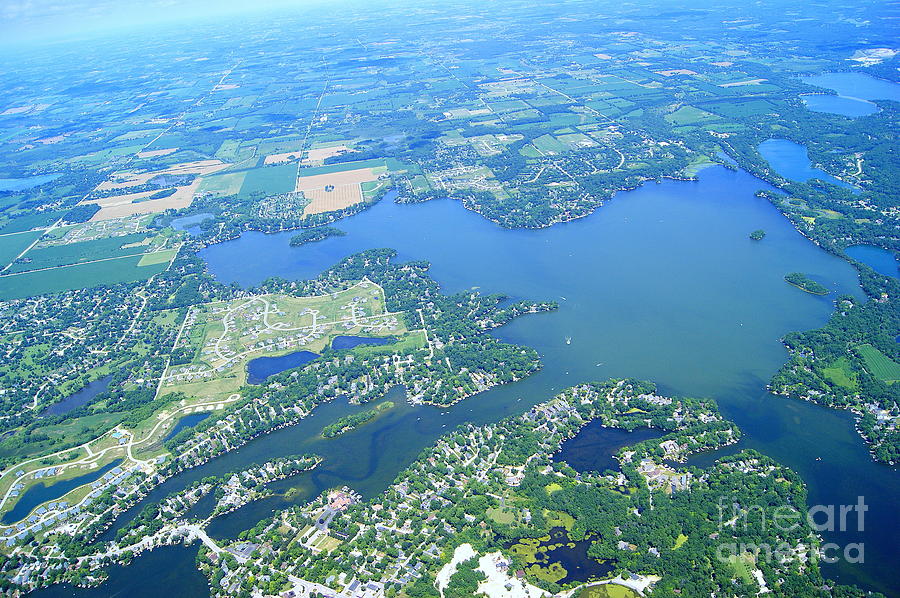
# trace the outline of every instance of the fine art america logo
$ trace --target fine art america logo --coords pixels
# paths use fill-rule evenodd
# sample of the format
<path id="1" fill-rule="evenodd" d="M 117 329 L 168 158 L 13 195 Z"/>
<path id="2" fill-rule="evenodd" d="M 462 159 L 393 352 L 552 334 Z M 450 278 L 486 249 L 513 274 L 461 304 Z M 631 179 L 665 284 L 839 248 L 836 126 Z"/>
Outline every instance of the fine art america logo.
<path id="1" fill-rule="evenodd" d="M 785 535 L 797 538 L 803 535 L 803 528 L 810 529 L 815 533 L 830 532 L 865 531 L 865 514 L 868 510 L 863 497 L 859 496 L 855 505 L 815 505 L 804 511 L 789 505 L 742 505 L 733 497 L 721 496 L 718 502 L 719 532 L 715 537 L 730 532 L 742 532 L 746 535 L 771 538 Z M 776 543 L 724 542 L 717 547 L 716 557 L 722 562 L 728 562 L 746 555 L 751 555 L 756 561 L 777 562 L 820 560 L 825 563 L 835 563 L 841 560 L 851 563 L 864 563 L 864 543 L 848 543 L 843 547 L 831 541 L 815 547 L 798 540 L 793 545 L 785 540 Z"/>

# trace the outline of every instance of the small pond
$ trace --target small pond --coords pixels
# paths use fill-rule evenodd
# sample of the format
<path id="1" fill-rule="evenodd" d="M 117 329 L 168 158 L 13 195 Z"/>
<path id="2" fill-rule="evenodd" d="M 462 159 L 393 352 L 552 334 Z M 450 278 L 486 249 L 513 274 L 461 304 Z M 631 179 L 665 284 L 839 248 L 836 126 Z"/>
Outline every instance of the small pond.
<path id="1" fill-rule="evenodd" d="M 164 441 L 168 440 L 176 435 L 184 429 L 193 427 L 208 417 L 212 413 L 208 412 L 201 412 L 199 413 L 192 413 L 181 417 L 169 433 L 165 436 Z"/>
<path id="2" fill-rule="evenodd" d="M 98 479 L 121 463 L 121 459 L 117 459 L 104 467 L 95 470 L 88 473 L 48 485 L 41 483 L 32 486 L 21 496 L 12 509 L 4 514 L 0 523 L 7 524 L 15 523 L 25 518 L 35 507 L 49 501 L 59 499 L 72 490 L 82 485 L 91 483 Z"/>
<path id="3" fill-rule="evenodd" d="M 571 582 L 582 582 L 607 577 L 614 569 L 616 561 L 599 561 L 590 557 L 587 552 L 593 542 L 591 536 L 579 541 L 571 540 L 565 527 L 552 527 L 548 536 L 540 538 L 523 538 L 509 545 L 509 550 L 520 557 L 529 573 L 543 579 L 561 584 L 567 584 Z"/>
<path id="4" fill-rule="evenodd" d="M 602 472 L 608 469 L 616 471 L 620 468 L 614 456 L 621 448 L 654 438 L 659 438 L 665 434 L 661 431 L 653 428 L 639 428 L 632 432 L 619 428 L 602 427 L 600 420 L 594 420 L 586 425 L 576 436 L 563 443 L 560 450 L 554 457 L 554 461 L 564 461 L 578 472 L 593 471 Z"/>
<path id="5" fill-rule="evenodd" d="M 111 374 L 88 383 L 85 387 L 54 404 L 47 407 L 40 415 L 63 415 L 77 408 L 87 404 L 98 395 L 107 390 L 112 379 L 112 374 Z"/>
<path id="6" fill-rule="evenodd" d="M 184 231 L 193 236 L 198 235 L 201 231 L 199 224 L 204 221 L 213 217 L 213 215 L 208 213 L 198 213 L 173 219 L 171 222 L 171 226 L 176 230 Z"/>
<path id="7" fill-rule="evenodd" d="M 248 376 L 248 384 L 262 384 L 270 377 L 281 372 L 304 365 L 320 356 L 313 352 L 303 350 L 276 357 L 259 357 L 252 360 L 247 364 Z"/>

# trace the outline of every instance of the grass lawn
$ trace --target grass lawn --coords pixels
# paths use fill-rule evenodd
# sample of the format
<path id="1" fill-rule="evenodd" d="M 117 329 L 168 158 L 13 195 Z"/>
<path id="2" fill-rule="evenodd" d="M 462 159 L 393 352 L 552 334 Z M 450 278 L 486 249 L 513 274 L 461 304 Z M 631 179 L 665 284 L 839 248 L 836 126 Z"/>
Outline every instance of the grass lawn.
<path id="1" fill-rule="evenodd" d="M 706 155 L 698 154 L 692 158 L 691 162 L 684 170 L 684 174 L 688 176 L 694 176 L 705 168 L 716 165 L 716 163 L 709 159 Z"/>
<path id="2" fill-rule="evenodd" d="M 569 147 L 559 141 L 554 137 L 550 135 L 542 135 L 534 140 L 533 143 L 540 151 L 547 153 L 561 153 L 569 150 Z"/>
<path id="3" fill-rule="evenodd" d="M 420 330 L 409 333 L 395 343 L 384 345 L 361 345 L 353 349 L 354 353 L 366 356 L 388 353 L 405 353 L 426 347 L 425 333 Z"/>
<path id="4" fill-rule="evenodd" d="M 312 544 L 317 548 L 326 552 L 330 552 L 337 548 L 341 544 L 340 540 L 331 537 L 327 535 L 323 535 L 316 539 L 316 541 Z"/>
<path id="5" fill-rule="evenodd" d="M 152 266 L 162 264 L 167 265 L 175 256 L 177 252 L 177 249 L 170 249 L 168 250 L 158 251 L 144 254 L 138 263 L 138 267 Z"/>
<path id="6" fill-rule="evenodd" d="M 753 563 L 753 556 L 745 554 L 740 556 L 730 556 L 728 561 L 736 576 L 748 584 L 754 584 L 755 580 L 752 575 L 751 570 Z"/>
<path id="7" fill-rule="evenodd" d="M 487 510 L 488 517 L 498 523 L 509 525 L 511 525 L 516 519 L 515 513 L 510 510 L 508 511 L 501 510 L 500 508 L 494 508 L 492 507 Z"/>
<path id="8" fill-rule="evenodd" d="M 560 511 L 545 511 L 544 513 L 547 523 L 552 527 L 562 527 L 569 531 L 572 529 L 575 523 L 575 519 L 567 513 Z"/>
<path id="9" fill-rule="evenodd" d="M 856 389 L 858 385 L 855 374 L 852 369 L 849 359 L 845 356 L 833 362 L 830 367 L 824 368 L 822 373 L 826 379 L 839 386 L 852 390 Z"/>
<path id="10" fill-rule="evenodd" d="M 361 188 L 363 195 L 363 201 L 370 201 L 378 196 L 387 188 L 391 186 L 390 180 L 379 180 L 375 181 L 365 182 L 361 183 Z"/>
<path id="11" fill-rule="evenodd" d="M 900 364 L 894 361 L 870 344 L 866 344 L 856 347 L 856 351 L 862 358 L 868 371 L 878 379 L 889 384 L 900 380 Z"/>
<path id="12" fill-rule="evenodd" d="M 180 391 L 190 397 L 198 397 L 202 399 L 225 399 L 239 390 L 246 382 L 246 368 L 242 368 L 230 373 L 222 374 L 212 379 L 192 382 L 178 383 L 171 385 L 166 384 L 161 391 L 166 394 Z"/>
<path id="13" fill-rule="evenodd" d="M 19 460 L 56 451 L 66 446 L 77 445 L 91 440 L 106 432 L 123 420 L 127 414 L 121 413 L 92 415 L 68 420 L 63 423 L 41 428 L 41 433 L 47 435 L 49 439 L 36 442 L 23 443 L 19 432 L 0 443 L 0 457 L 10 457 Z"/>

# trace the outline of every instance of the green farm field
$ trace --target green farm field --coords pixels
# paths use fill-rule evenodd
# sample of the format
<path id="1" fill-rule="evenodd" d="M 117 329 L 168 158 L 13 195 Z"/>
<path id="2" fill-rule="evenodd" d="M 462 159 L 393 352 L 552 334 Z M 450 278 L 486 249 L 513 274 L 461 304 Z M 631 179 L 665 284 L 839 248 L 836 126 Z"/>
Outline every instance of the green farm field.
<path id="1" fill-rule="evenodd" d="M 372 159 L 334 164 L 317 167 L 304 168 L 300 170 L 299 176 L 304 177 L 333 173 L 366 168 L 386 168 L 392 170 L 399 170 L 382 158 L 374 158 Z M 394 160 L 395 165 L 400 165 L 402 164 Z"/>
<path id="2" fill-rule="evenodd" d="M 134 255 L 146 252 L 149 248 L 149 243 L 145 245 L 139 245 L 148 237 L 145 233 L 134 234 L 75 243 L 34 248 L 24 257 L 24 261 L 15 264 L 10 268 L 9 272 L 23 272 L 47 268 L 77 264 L 83 262 Z"/>
<path id="3" fill-rule="evenodd" d="M 143 256 L 139 255 L 97 262 L 60 267 L 37 271 L 0 276 L 0 300 L 8 300 L 103 285 L 107 285 L 145 280 L 167 268 L 167 263 L 144 266 L 138 265 Z"/>
<path id="4" fill-rule="evenodd" d="M 14 260 L 19 254 L 41 236 L 42 231 L 33 231 L 0 236 L 0 270 Z"/>
<path id="5" fill-rule="evenodd" d="M 55 222 L 66 213 L 62 211 L 56 212 L 46 212 L 30 213 L 26 215 L 19 215 L 14 218 L 6 220 L 0 220 L 0 235 L 4 235 L 10 233 L 29 231 L 35 228 L 44 228 L 49 226 Z"/>
<path id="6" fill-rule="evenodd" d="M 142 255 L 140 260 L 138 263 L 138 267 L 143 267 L 154 266 L 162 264 L 167 264 L 174 258 L 177 253 L 178 249 L 168 249 L 159 251 L 149 252 Z"/>
<path id="7" fill-rule="evenodd" d="M 889 384 L 900 381 L 900 365 L 891 359 L 875 347 L 869 344 L 866 344 L 856 347 L 856 351 L 862 358 L 868 371 L 875 377 L 884 382 Z"/>
<path id="8" fill-rule="evenodd" d="M 203 178 L 199 187 L 199 193 L 208 193 L 218 196 L 225 196 L 236 195 L 240 193 L 245 179 L 249 171 L 236 171 L 230 172 L 217 173 Z"/>
<path id="9" fill-rule="evenodd" d="M 288 163 L 279 165 L 255 168 L 247 171 L 242 183 L 239 195 L 243 198 L 248 198 L 255 194 L 266 196 L 276 195 L 291 192 L 295 189 L 297 169 L 295 164 Z"/>
<path id="10" fill-rule="evenodd" d="M 751 116 L 756 116 L 773 113 L 777 112 L 777 107 L 769 101 L 757 99 L 742 101 L 725 101 L 703 104 L 703 109 L 728 118 L 743 118 Z"/>
<path id="11" fill-rule="evenodd" d="M 674 125 L 693 125 L 718 120 L 720 117 L 692 106 L 684 106 L 675 112 L 665 117 L 665 119 Z"/>

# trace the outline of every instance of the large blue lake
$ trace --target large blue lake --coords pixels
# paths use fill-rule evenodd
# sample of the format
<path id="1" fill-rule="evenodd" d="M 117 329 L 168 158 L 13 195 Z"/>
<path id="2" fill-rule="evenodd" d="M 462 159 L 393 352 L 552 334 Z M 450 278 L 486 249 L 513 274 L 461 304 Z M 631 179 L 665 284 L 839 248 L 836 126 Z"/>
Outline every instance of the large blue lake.
<path id="1" fill-rule="evenodd" d="M 401 259 L 426 259 L 432 263 L 432 274 L 448 292 L 476 288 L 520 298 L 553 299 L 561 304 L 556 313 L 520 318 L 499 331 L 498 337 L 538 348 L 546 365 L 540 373 L 517 385 L 497 389 L 459 405 L 474 412 L 464 418 L 491 421 L 507 411 L 517 411 L 579 381 L 629 375 L 654 380 L 667 392 L 716 397 L 726 415 L 736 421 L 748 435 L 744 445 L 759 449 L 801 472 L 810 485 L 810 501 L 826 504 L 851 504 L 859 492 L 872 499 L 872 519 L 900 523 L 892 504 L 878 497 L 900 496 L 900 479 L 892 469 L 874 464 L 853 429 L 851 415 L 773 396 L 765 391 L 766 382 L 787 357 L 779 340 L 787 331 L 820 327 L 832 312 L 832 300 L 803 293 L 783 283 L 783 274 L 797 270 L 819 277 L 837 292 L 860 294 L 856 273 L 847 263 L 818 249 L 801 236 L 773 206 L 752 194 L 765 185 L 745 173 L 716 168 L 703 171 L 698 182 L 652 184 L 618 196 L 589 218 L 540 230 L 505 230 L 449 200 L 402 206 L 386 201 L 340 224 L 348 235 L 293 249 L 288 246 L 291 234 L 245 233 L 240 239 L 205 249 L 202 256 L 219 280 L 251 286 L 272 275 L 306 279 L 351 254 L 371 247 L 394 247 Z M 899 555 L 889 534 L 869 526 L 864 534 L 834 534 L 842 543 L 867 538 L 867 563 L 853 572 L 842 569 L 852 579 Z M 767 230 L 766 240 L 756 245 L 746 237 L 756 227 Z M 247 256 L 270 256 L 265 263 Z"/>
<path id="2" fill-rule="evenodd" d="M 836 114 L 854 118 L 875 113 L 879 108 L 870 100 L 889 100 L 900 101 L 900 84 L 857 72 L 837 72 L 801 77 L 801 80 L 805 83 L 834 91 L 838 95 L 807 95 L 801 96 L 804 102 L 811 110 Z"/>
<path id="3" fill-rule="evenodd" d="M 853 118 L 874 114 L 878 109 L 877 105 L 872 102 L 866 100 L 838 95 L 825 95 L 811 94 L 801 96 L 801 98 L 807 108 L 814 111 L 841 115 Z"/>
<path id="4" fill-rule="evenodd" d="M 445 410 L 409 406 L 403 400 L 376 421 L 333 439 L 320 439 L 321 428 L 339 417 L 365 408 L 338 401 L 321 406 L 305 421 L 257 439 L 240 449 L 164 482 L 147 500 L 156 500 L 205 476 L 219 474 L 282 455 L 313 451 L 326 459 L 318 469 L 282 483 L 301 492 L 289 500 L 279 496 L 254 503 L 214 521 L 209 530 L 214 537 L 233 537 L 276 509 L 306 500 L 323 489 L 346 483 L 369 497 L 379 494 L 424 447 L 461 422 L 488 423 L 522 411 L 574 383 L 628 375 L 656 381 L 665 393 L 714 397 L 724 413 L 745 431 L 740 447 L 756 448 L 798 471 L 808 483 L 810 504 L 854 504 L 862 494 L 870 507 L 865 531 L 826 532 L 826 539 L 839 543 L 865 541 L 867 557 L 862 565 L 832 564 L 825 572 L 846 582 L 861 582 L 885 590 L 900 591 L 895 536 L 900 520 L 895 504 L 900 494 L 900 478 L 895 470 L 872 462 L 848 414 L 774 396 L 766 392 L 766 383 L 787 357 L 779 340 L 786 332 L 822 326 L 833 309 L 831 300 L 802 292 L 783 282 L 784 273 L 800 271 L 813 275 L 837 292 L 861 295 L 856 273 L 848 263 L 822 251 L 799 234 L 777 210 L 753 193 L 765 185 L 744 172 L 715 168 L 703 171 L 698 182 L 663 182 L 620 194 L 591 217 L 541 230 L 505 230 L 449 200 L 402 206 L 387 200 L 340 223 L 347 235 L 291 249 L 291 232 L 272 235 L 246 233 L 236 240 L 207 248 L 201 254 L 217 279 L 252 286 L 274 275 L 294 279 L 311 278 L 348 255 L 373 247 L 395 247 L 399 260 L 424 259 L 432 263 L 432 274 L 447 293 L 474 288 L 521 298 L 559 301 L 557 312 L 521 317 L 495 333 L 504 340 L 531 346 L 540 352 L 545 368 L 524 381 L 488 391 Z M 169 568 L 187 571 L 193 550 L 169 551 Z M 141 557 L 134 564 L 135 575 L 152 575 L 157 562 Z M 748 240 L 748 232 L 760 228 L 768 232 L 762 243 Z M 71 589 L 57 588 L 38 595 L 71 595 Z"/>
<path id="5" fill-rule="evenodd" d="M 806 147 L 786 139 L 769 139 L 759 145 L 758 150 L 760 154 L 780 176 L 799 182 L 804 182 L 814 178 L 842 187 L 850 189 L 856 188 L 819 169 L 812 166 Z"/>

